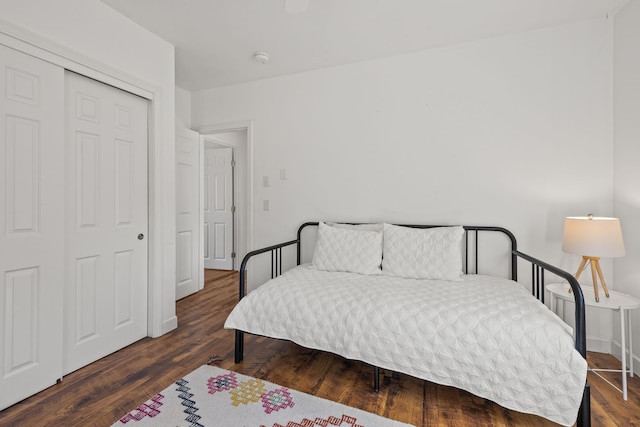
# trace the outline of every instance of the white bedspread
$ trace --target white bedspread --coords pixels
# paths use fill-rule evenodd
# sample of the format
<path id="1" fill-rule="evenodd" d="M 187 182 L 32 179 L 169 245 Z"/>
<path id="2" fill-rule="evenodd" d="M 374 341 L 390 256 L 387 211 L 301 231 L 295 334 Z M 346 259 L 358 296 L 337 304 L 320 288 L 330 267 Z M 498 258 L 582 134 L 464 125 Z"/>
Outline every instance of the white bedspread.
<path id="1" fill-rule="evenodd" d="M 225 327 L 270 337 L 290 340 L 305 347 L 322 350 L 441 384 L 455 386 L 514 410 L 540 415 L 563 425 L 571 425 L 575 422 L 586 379 L 587 363 L 575 349 L 571 329 L 521 286 L 509 280 L 485 276 L 471 275 L 458 282 L 405 279 L 393 277 L 319 271 L 308 266 L 299 266 L 261 286 L 239 302 L 226 321 Z"/>

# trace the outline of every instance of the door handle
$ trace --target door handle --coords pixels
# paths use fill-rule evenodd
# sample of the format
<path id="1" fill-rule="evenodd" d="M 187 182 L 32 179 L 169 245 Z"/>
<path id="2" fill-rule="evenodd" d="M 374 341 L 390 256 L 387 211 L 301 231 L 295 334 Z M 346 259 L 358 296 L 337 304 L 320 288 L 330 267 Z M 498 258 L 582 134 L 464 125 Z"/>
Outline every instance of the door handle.
<path id="1" fill-rule="evenodd" d="M 143 240 L 144 238 L 144 234 L 140 233 L 140 235 L 139 233 L 137 237 L 138 239 L 139 240 Z"/>

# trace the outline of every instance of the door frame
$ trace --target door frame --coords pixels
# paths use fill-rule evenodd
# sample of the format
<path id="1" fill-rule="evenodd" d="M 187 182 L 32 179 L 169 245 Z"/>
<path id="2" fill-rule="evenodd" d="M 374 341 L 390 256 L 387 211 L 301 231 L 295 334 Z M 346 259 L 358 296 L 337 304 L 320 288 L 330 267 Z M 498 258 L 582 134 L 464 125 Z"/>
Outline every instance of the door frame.
<path id="1" fill-rule="evenodd" d="M 44 60 L 66 69 L 134 94 L 148 100 L 148 227 L 149 231 L 148 248 L 148 302 L 147 333 L 151 338 L 160 336 L 178 327 L 174 304 L 167 315 L 163 301 L 175 301 L 175 273 L 175 190 L 171 180 L 175 156 L 175 138 L 169 138 L 162 122 L 164 98 L 162 88 L 104 64 L 48 39 L 4 20 L 0 20 L 0 44 Z"/>
<path id="2" fill-rule="evenodd" d="M 239 147 L 228 145 L 234 148 L 234 159 L 236 163 L 234 174 L 234 198 L 236 206 L 235 220 L 236 248 L 236 261 L 234 261 L 234 268 L 239 268 L 240 262 L 253 245 L 253 142 L 252 120 L 242 121 L 201 126 L 196 128 L 202 137 L 201 141 L 203 148 L 205 139 L 213 140 L 216 134 L 238 131 L 246 131 L 246 140 L 244 146 L 240 145 Z M 240 184 L 240 168 L 244 168 L 244 184 Z M 244 209 L 238 208 L 239 203 L 242 199 Z M 205 244 L 202 236 L 203 230 L 201 230 L 202 246 Z M 220 141 L 215 140 L 217 144 L 227 145 Z M 244 155 L 238 154 L 244 148 Z M 204 174 L 202 168 L 200 176 Z"/>

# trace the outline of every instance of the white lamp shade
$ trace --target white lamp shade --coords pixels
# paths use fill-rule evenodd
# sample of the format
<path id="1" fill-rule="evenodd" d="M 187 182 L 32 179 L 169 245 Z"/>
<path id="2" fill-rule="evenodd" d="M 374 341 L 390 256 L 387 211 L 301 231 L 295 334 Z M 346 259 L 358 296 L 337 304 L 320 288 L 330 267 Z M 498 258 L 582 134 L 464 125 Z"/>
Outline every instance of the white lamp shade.
<path id="1" fill-rule="evenodd" d="M 564 233 L 562 251 L 583 256 L 598 257 L 621 257 L 625 255 L 625 251 L 620 222 L 618 218 L 594 217 L 591 216 L 587 217 L 566 217 L 564 225 Z"/>

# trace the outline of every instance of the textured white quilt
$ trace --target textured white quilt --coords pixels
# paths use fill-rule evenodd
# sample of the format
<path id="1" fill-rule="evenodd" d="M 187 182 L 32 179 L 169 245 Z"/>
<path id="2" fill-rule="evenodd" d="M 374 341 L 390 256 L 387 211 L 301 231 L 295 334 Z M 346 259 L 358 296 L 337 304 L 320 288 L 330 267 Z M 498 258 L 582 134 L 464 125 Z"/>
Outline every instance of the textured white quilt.
<path id="1" fill-rule="evenodd" d="M 225 327 L 270 337 L 290 340 L 305 347 L 322 350 L 441 384 L 455 386 L 514 410 L 536 414 L 566 426 L 575 423 L 586 379 L 587 363 L 575 349 L 571 329 L 522 287 L 510 280 L 476 275 L 465 276 L 463 281 L 443 281 L 406 279 L 389 276 L 370 276 L 348 273 L 321 271 L 304 264 L 261 286 L 239 302 L 226 321 Z"/>

